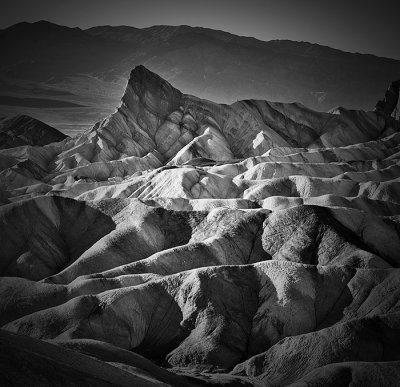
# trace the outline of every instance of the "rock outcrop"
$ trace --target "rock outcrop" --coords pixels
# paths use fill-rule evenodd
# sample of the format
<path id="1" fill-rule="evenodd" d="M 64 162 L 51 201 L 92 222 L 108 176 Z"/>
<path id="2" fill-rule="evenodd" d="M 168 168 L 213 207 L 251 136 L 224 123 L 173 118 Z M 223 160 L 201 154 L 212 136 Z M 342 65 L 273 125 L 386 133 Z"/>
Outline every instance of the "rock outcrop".
<path id="1" fill-rule="evenodd" d="M 114 113 L 81 136 L 42 146 L 27 145 L 0 151 L 2 187 L 0 219 L 0 341 L 5 348 L 14 348 L 13 356 L 1 358 L 11 376 L 2 376 L 5 382 L 16 380 L 21 384 L 44 371 L 40 364 L 48 352 L 50 371 L 39 379 L 46 383 L 57 373 L 60 383 L 109 384 L 112 377 L 114 384 L 160 385 L 351 385 L 395 385 L 398 378 L 399 347 L 400 231 L 400 135 L 397 121 L 380 113 L 338 109 L 333 113 L 318 113 L 298 104 L 282 104 L 251 100 L 221 105 L 184 94 L 140 65 L 133 70 L 124 97 Z M 18 362 L 26 362 L 27 373 L 18 377 Z"/>
<path id="2" fill-rule="evenodd" d="M 385 94 L 385 99 L 378 101 L 376 106 L 375 111 L 382 114 L 386 117 L 390 117 L 393 112 L 397 106 L 399 101 L 400 80 L 392 82 Z"/>

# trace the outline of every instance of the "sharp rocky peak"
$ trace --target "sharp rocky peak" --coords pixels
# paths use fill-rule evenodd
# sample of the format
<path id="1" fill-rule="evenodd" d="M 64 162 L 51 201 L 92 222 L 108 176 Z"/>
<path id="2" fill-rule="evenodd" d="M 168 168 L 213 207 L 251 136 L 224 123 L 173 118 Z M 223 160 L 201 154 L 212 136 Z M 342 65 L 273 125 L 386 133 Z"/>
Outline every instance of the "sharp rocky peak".
<path id="1" fill-rule="evenodd" d="M 129 80 L 122 101 L 127 106 L 129 110 L 133 111 L 137 110 L 135 106 L 139 100 L 141 104 L 144 104 L 153 113 L 159 115 L 165 114 L 177 105 L 182 97 L 182 93 L 176 89 L 168 82 L 142 65 L 138 65 L 131 71 Z"/>

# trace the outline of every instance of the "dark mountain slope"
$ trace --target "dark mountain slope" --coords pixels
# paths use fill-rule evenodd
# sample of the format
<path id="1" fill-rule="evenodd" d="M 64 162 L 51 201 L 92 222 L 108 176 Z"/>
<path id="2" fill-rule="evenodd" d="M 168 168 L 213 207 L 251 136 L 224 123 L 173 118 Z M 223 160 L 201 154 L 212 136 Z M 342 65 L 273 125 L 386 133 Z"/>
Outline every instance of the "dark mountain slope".
<path id="1" fill-rule="evenodd" d="M 12 26 L 0 32 L 0 45 L 2 54 L 1 75 L 5 77 L 38 81 L 43 81 L 54 78 L 85 72 L 93 73 L 99 69 L 107 69 L 120 60 L 126 55 L 126 48 L 122 44 L 110 43 L 96 39 L 80 29 L 61 26 L 45 21 L 41 21 L 34 23 L 20 23 Z"/>
<path id="2" fill-rule="evenodd" d="M 64 140 L 67 136 L 48 125 L 31 117 L 23 115 L 19 115 L 0 122 L 0 149 L 3 149 L 26 145 L 43 146 L 50 143 Z"/>

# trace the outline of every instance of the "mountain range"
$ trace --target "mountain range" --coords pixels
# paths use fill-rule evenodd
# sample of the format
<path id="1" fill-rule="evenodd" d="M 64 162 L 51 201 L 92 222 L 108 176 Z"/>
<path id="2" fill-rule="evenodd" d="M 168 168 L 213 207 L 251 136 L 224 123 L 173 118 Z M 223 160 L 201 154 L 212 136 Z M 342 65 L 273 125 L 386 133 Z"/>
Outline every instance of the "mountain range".
<path id="1" fill-rule="evenodd" d="M 222 105 L 183 92 L 141 64 L 132 69 L 124 93 L 114 112 L 80 135 L 61 139 L 55 129 L 27 117 L 5 122 L 8 137 L 0 151 L 0 385 L 167 386 L 369 386 L 397 386 L 400 377 L 400 121 L 391 116 L 399 97 L 399 81 L 392 83 L 373 111 L 338 108 L 329 113 L 315 111 L 297 103 L 283 103 L 250 99 Z M 40 137 L 31 136 L 37 127 Z"/>
<path id="2" fill-rule="evenodd" d="M 262 41 L 248 37 L 241 37 L 224 32 L 205 28 L 185 26 L 155 26 L 141 29 L 127 26 L 100 26 L 82 30 L 41 21 L 34 23 L 20 23 L 0 31 L 0 49 L 2 53 L 2 61 L 0 65 L 0 115 L 28 114 L 69 134 L 90 128 L 96 122 L 109 114 L 122 96 L 131 68 L 140 63 L 157 73 L 184 92 L 217 102 L 230 103 L 245 99 L 261 99 L 279 102 L 299 102 L 314 110 L 327 111 L 338 106 L 356 109 L 372 110 L 381 93 L 400 73 L 400 61 L 363 54 L 350 53 L 311 43 L 282 40 Z"/>

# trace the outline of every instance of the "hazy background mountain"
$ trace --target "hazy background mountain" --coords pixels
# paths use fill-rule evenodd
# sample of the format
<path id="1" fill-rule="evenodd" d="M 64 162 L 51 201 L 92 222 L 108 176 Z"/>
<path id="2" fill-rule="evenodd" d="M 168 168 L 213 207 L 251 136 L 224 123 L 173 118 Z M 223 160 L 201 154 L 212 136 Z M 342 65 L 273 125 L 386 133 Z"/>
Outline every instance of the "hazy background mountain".
<path id="1" fill-rule="evenodd" d="M 183 26 L 155 26 L 141 29 L 125 26 L 101 26 L 88 29 L 70 28 L 42 21 L 34 23 L 20 23 L 0 31 L 0 49 L 2 53 L 0 68 L 0 115 L 7 115 L 24 113 L 39 119 L 69 134 L 86 129 L 115 109 L 124 90 L 130 70 L 137 64 L 143 64 L 149 69 L 159 74 L 183 92 L 195 95 L 218 102 L 231 103 L 237 100 L 251 98 L 287 102 L 298 101 L 315 110 L 326 111 L 338 105 L 365 110 L 373 109 L 375 104 L 391 81 L 400 77 L 400 61 L 371 55 L 350 53 L 311 43 L 282 40 L 262 41 L 206 28 Z"/>

